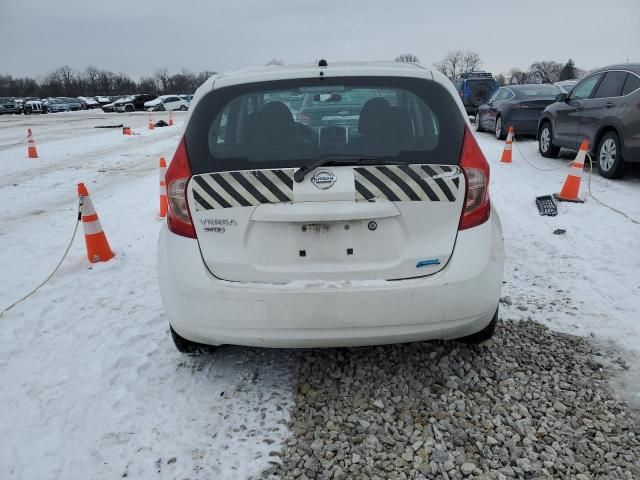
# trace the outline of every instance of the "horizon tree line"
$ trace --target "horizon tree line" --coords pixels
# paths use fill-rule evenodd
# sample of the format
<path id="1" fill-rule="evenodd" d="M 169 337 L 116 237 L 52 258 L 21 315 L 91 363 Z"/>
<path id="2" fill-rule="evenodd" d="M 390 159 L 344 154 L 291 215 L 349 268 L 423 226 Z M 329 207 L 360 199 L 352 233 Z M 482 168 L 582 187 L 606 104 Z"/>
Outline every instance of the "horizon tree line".
<path id="1" fill-rule="evenodd" d="M 110 96 L 139 93 L 161 94 L 176 93 L 192 93 L 208 78 L 216 72 L 210 71 L 204 71 L 196 73 L 183 69 L 179 73 L 172 74 L 165 68 L 158 69 L 152 75 L 142 76 L 138 82 L 134 81 L 127 74 L 100 69 L 94 66 L 89 66 L 82 71 L 76 71 L 66 65 L 58 68 L 38 79 L 29 76 L 17 77 L 0 74 L 0 96 L 21 97 L 34 97 L 43 98 L 47 97 Z"/>
<path id="2" fill-rule="evenodd" d="M 195 73 L 183 68 L 179 73 L 170 74 L 167 68 L 160 68 L 150 75 L 143 76 L 136 82 L 125 73 L 106 70 L 91 65 L 81 71 L 75 71 L 66 64 L 37 79 L 29 76 L 17 77 L 0 74 L 0 97 L 36 97 L 40 98 L 62 96 L 72 97 L 83 96 L 112 96 L 137 93 L 147 93 L 160 95 L 171 93 L 192 93 L 208 78 L 216 71 L 204 71 Z M 547 60 L 533 62 L 527 71 L 515 67 L 504 73 L 498 73 L 495 77 L 500 85 L 531 83 L 552 83 L 564 80 L 582 77 L 588 72 L 577 67 L 571 58 L 565 64 Z M 483 62 L 479 54 L 473 51 L 453 50 L 432 65 L 452 81 L 461 74 L 470 72 L 482 67 Z M 399 62 L 419 62 L 418 56 L 405 52 L 394 59 Z M 266 65 L 285 65 L 281 59 L 273 58 Z"/>

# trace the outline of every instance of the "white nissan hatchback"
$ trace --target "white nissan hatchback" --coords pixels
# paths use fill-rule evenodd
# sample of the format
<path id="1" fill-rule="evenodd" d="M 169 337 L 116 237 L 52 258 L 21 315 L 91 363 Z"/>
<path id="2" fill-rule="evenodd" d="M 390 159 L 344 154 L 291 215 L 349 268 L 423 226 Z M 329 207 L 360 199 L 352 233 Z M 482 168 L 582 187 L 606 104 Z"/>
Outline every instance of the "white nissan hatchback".
<path id="1" fill-rule="evenodd" d="M 489 166 L 474 137 L 463 106 L 449 79 L 417 64 L 389 63 L 328 64 L 323 60 L 317 65 L 257 68 L 212 76 L 196 91 L 182 137 L 166 175 L 169 203 L 168 220 L 160 235 L 158 256 L 160 290 L 175 344 L 180 351 L 193 352 L 204 346 L 227 344 L 275 347 L 322 347 L 367 345 L 435 339 L 458 339 L 477 343 L 490 338 L 495 329 L 503 274 L 503 242 L 500 221 L 489 200 Z"/>

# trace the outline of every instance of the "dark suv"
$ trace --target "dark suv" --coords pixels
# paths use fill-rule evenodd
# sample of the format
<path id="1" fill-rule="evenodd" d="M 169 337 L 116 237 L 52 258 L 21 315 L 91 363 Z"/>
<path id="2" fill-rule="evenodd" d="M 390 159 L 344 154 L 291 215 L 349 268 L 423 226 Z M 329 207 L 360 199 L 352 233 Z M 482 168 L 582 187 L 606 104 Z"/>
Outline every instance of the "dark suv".
<path id="1" fill-rule="evenodd" d="M 467 114 L 471 115 L 475 115 L 481 105 L 485 104 L 493 94 L 499 87 L 498 82 L 493 77 L 491 73 L 485 72 L 471 72 L 460 75 L 457 79 L 453 80 L 454 85 L 463 102 Z"/>
<path id="2" fill-rule="evenodd" d="M 625 162 L 640 162 L 640 64 L 627 63 L 602 68 L 594 71 L 584 78 L 567 94 L 558 94 L 556 101 L 545 109 L 540 119 L 538 129 L 538 140 L 540 153 L 546 157 L 556 157 L 561 147 L 577 150 L 582 140 L 587 139 L 601 175 L 607 178 L 617 178 L 623 175 Z"/>
<path id="3" fill-rule="evenodd" d="M 114 102 L 114 110 L 118 112 L 132 112 L 138 110 L 144 110 L 144 103 L 153 100 L 157 98 L 157 95 L 149 94 L 138 94 L 128 97 L 122 98 Z"/>

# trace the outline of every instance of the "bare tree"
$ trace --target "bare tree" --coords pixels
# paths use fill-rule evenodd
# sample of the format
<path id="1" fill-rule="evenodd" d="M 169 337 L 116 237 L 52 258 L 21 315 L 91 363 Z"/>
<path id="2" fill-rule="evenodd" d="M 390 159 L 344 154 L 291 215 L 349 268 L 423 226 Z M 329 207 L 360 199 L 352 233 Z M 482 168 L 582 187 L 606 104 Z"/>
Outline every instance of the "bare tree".
<path id="1" fill-rule="evenodd" d="M 447 53 L 447 54 L 443 59 L 438 62 L 434 63 L 435 68 L 451 79 L 455 79 L 461 72 L 463 61 L 464 52 L 460 50 L 455 50 Z"/>
<path id="2" fill-rule="evenodd" d="M 535 62 L 531 65 L 530 70 L 534 81 L 538 83 L 553 83 L 558 81 L 563 67 L 563 65 L 554 61 L 538 61 L 540 62 Z"/>
<path id="3" fill-rule="evenodd" d="M 483 64 L 478 53 L 470 51 L 465 51 L 462 55 L 462 72 L 466 73 L 474 71 Z"/>
<path id="4" fill-rule="evenodd" d="M 85 70 L 84 76 L 85 88 L 85 94 L 89 94 L 98 92 L 98 88 L 99 70 L 96 66 L 88 66 Z"/>
<path id="5" fill-rule="evenodd" d="M 523 84 L 528 83 L 529 74 L 517 68 L 512 68 L 508 73 L 508 84 Z"/>
<path id="6" fill-rule="evenodd" d="M 161 92 L 166 93 L 168 85 L 169 76 L 169 72 L 167 68 L 162 68 L 154 71 L 154 76 L 157 83 L 158 90 Z"/>
<path id="7" fill-rule="evenodd" d="M 475 70 L 482 65 L 482 61 L 478 53 L 470 51 L 454 50 L 449 52 L 443 59 L 433 64 L 438 70 L 449 78 L 453 80 L 461 74 L 470 72 Z"/>
<path id="8" fill-rule="evenodd" d="M 419 61 L 418 57 L 416 55 L 409 53 L 398 55 L 395 59 L 396 62 L 414 63 L 418 63 Z"/>
<path id="9" fill-rule="evenodd" d="M 280 66 L 284 65 L 284 63 L 281 59 L 275 58 L 270 59 L 265 65 L 268 66 L 272 66 L 272 65 L 276 66 Z"/>
<path id="10" fill-rule="evenodd" d="M 507 84 L 507 80 L 506 76 L 502 73 L 501 73 L 497 75 L 496 76 L 495 78 L 496 80 L 500 86 L 504 86 Z"/>

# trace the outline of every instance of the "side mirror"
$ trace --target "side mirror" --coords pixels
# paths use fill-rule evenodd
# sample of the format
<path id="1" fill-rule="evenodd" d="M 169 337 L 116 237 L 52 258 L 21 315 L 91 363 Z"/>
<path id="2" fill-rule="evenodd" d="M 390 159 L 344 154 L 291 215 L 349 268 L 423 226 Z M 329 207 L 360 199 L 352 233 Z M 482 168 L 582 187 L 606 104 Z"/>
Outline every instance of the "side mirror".
<path id="1" fill-rule="evenodd" d="M 556 96 L 555 101 L 563 103 L 567 101 L 568 97 L 569 96 L 565 93 L 561 93 Z"/>

